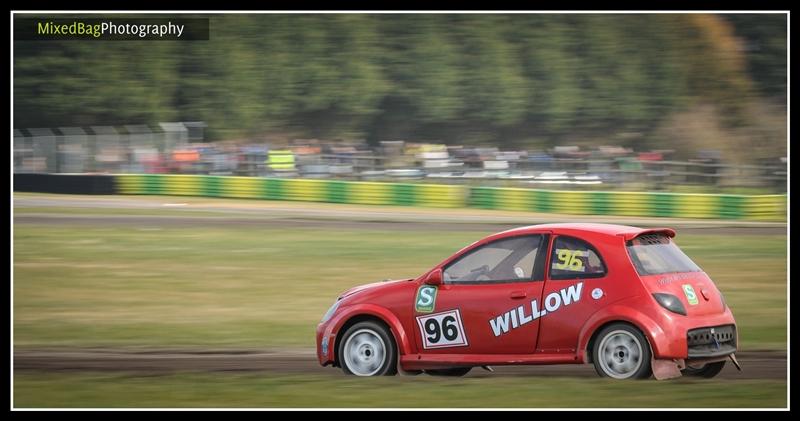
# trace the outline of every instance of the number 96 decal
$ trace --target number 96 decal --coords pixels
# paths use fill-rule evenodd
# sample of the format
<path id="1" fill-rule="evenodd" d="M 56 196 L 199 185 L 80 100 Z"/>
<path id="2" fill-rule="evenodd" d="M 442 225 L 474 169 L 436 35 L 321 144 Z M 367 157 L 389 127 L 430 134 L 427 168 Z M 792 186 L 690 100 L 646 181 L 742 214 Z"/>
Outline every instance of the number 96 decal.
<path id="1" fill-rule="evenodd" d="M 462 346 L 468 346 L 466 335 L 465 335 L 459 309 L 439 313 L 416 317 L 420 330 L 423 341 L 423 347 L 427 349 L 453 347 Z"/>

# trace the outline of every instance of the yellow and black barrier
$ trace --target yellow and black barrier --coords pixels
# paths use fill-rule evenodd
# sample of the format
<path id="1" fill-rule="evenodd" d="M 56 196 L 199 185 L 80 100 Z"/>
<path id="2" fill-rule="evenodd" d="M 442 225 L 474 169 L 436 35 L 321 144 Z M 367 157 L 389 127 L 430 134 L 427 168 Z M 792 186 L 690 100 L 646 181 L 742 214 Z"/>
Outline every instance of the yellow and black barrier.
<path id="1" fill-rule="evenodd" d="M 14 191 L 36 191 L 56 193 L 162 195 L 193 196 L 358 204 L 457 208 L 468 207 L 486 209 L 586 215 L 600 215 L 778 221 L 786 221 L 787 195 L 755 195 L 693 194 L 650 192 L 580 191 L 561 191 L 515 188 L 478 187 L 416 183 L 370 182 L 308 179 L 192 175 L 132 174 L 101 176 L 87 175 L 33 174 L 14 174 Z"/>
<path id="2" fill-rule="evenodd" d="M 300 201 L 380 205 L 421 206 L 449 208 L 464 207 L 468 202 L 468 189 L 462 186 L 423 184 L 347 181 L 310 179 L 245 177 L 225 176 L 182 175 L 116 175 L 117 192 L 123 194 L 176 195 Z"/>

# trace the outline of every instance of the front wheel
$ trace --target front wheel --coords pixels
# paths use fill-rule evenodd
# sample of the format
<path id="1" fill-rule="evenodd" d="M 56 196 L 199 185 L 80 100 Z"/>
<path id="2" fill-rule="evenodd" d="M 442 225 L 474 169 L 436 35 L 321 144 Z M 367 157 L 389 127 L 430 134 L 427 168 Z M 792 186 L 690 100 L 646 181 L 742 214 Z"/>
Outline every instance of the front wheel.
<path id="1" fill-rule="evenodd" d="M 651 352 L 648 342 L 642 333 L 633 326 L 622 323 L 616 323 L 604 328 L 598 335 L 593 348 L 593 361 L 595 369 L 600 376 L 618 379 L 641 379 L 648 378 L 652 374 L 651 367 Z"/>
<path id="2" fill-rule="evenodd" d="M 471 371 L 472 367 L 453 367 L 455 368 L 425 370 L 425 373 L 435 376 L 460 377 L 465 375 Z"/>
<path id="3" fill-rule="evenodd" d="M 379 323 L 370 321 L 353 324 L 345 333 L 339 346 L 339 356 L 341 367 L 346 374 L 361 376 L 395 375 L 397 368 L 397 357 L 396 348 L 390 332 Z"/>
<path id="4" fill-rule="evenodd" d="M 712 378 L 719 374 L 724 367 L 727 362 L 723 360 L 717 362 L 709 363 L 699 366 L 692 366 L 688 364 L 685 369 L 680 371 L 683 375 L 690 376 L 706 378 Z"/>

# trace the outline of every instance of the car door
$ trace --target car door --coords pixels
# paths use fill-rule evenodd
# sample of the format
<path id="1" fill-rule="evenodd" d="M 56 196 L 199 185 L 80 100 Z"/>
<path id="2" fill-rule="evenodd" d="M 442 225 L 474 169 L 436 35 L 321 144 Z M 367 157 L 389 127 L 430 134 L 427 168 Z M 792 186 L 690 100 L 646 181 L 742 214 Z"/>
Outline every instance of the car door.
<path id="1" fill-rule="evenodd" d="M 531 300 L 536 300 L 541 295 L 544 275 L 544 264 L 548 240 L 546 234 L 507 237 L 476 246 L 452 260 L 443 266 L 443 283 L 437 287 L 426 285 L 420 286 L 415 303 L 415 321 L 418 331 L 416 339 L 420 353 L 437 354 L 526 354 L 535 352 L 539 323 L 531 314 Z"/>
<path id="2" fill-rule="evenodd" d="M 542 317 L 537 347 L 537 351 L 544 353 L 576 353 L 580 329 L 588 318 L 606 304 L 603 298 L 610 282 L 606 264 L 596 248 L 586 241 L 575 237 L 559 235 L 553 238 L 547 265 L 547 277 L 542 291 L 540 312 L 546 314 Z"/>

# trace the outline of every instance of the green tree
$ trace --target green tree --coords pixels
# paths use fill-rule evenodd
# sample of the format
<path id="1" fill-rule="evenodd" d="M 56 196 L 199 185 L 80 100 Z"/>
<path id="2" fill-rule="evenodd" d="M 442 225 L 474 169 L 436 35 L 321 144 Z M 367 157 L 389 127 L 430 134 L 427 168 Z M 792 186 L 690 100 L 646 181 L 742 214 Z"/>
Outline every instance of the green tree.
<path id="1" fill-rule="evenodd" d="M 786 17 L 779 14 L 737 15 L 685 14 L 265 14 L 253 15 L 211 15 L 209 40 L 173 42 L 125 41 L 14 41 L 14 122 L 15 128 L 155 123 L 162 121 L 206 121 L 210 139 L 260 138 L 271 133 L 325 138 L 424 139 L 458 142 L 495 142 L 502 145 L 522 145 L 529 139 L 543 139 L 548 143 L 574 138 L 613 139 L 618 133 L 637 132 L 640 142 L 671 116 L 702 104 L 716 108 L 729 126 L 753 126 L 757 117 L 749 104 L 765 97 L 781 100 L 786 91 Z"/>

